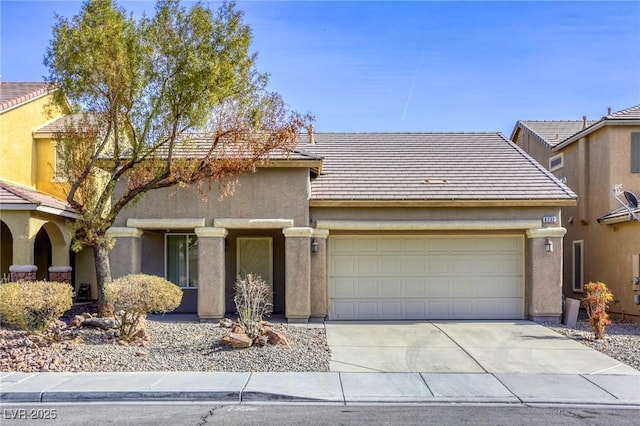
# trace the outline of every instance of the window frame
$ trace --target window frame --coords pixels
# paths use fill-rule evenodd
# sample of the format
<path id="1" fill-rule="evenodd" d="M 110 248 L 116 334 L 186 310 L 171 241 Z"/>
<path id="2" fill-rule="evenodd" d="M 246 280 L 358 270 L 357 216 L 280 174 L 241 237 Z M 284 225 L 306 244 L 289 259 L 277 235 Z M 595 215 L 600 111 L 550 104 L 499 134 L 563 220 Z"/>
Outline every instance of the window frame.
<path id="1" fill-rule="evenodd" d="M 584 293 L 584 240 L 574 240 L 572 243 L 572 291 L 576 293 Z M 577 279 L 576 272 L 576 247 L 580 247 L 580 256 L 579 287 L 576 286 Z"/>
<path id="2" fill-rule="evenodd" d="M 564 167 L 564 157 L 563 153 L 559 153 L 559 154 L 553 156 L 549 158 L 549 171 L 553 172 L 554 171 L 561 169 Z M 558 159 L 560 160 L 560 161 L 559 165 L 553 166 L 552 165 L 553 162 Z"/>
<path id="3" fill-rule="evenodd" d="M 630 151 L 630 173 L 640 173 L 640 132 L 631 132 Z"/>
<path id="4" fill-rule="evenodd" d="M 168 240 L 169 236 L 184 236 L 186 240 L 190 236 L 198 240 L 197 234 L 193 232 L 166 232 L 164 235 L 164 278 L 177 286 L 182 289 L 196 289 L 200 286 L 196 285 L 194 286 L 190 285 L 190 280 L 191 276 L 189 256 L 189 245 L 187 240 L 186 249 L 186 259 L 185 257 L 186 265 L 186 285 L 182 285 L 178 283 L 174 283 L 169 279 L 168 274 Z M 196 262 L 199 263 L 199 257 Z"/>
<path id="5" fill-rule="evenodd" d="M 59 175 L 60 171 L 59 170 L 59 163 L 63 162 L 59 158 L 59 154 L 58 150 L 63 148 L 57 141 L 52 141 L 54 146 L 53 153 L 54 151 L 53 168 L 53 176 L 51 180 L 53 182 L 66 182 L 69 180 L 65 177 Z"/>

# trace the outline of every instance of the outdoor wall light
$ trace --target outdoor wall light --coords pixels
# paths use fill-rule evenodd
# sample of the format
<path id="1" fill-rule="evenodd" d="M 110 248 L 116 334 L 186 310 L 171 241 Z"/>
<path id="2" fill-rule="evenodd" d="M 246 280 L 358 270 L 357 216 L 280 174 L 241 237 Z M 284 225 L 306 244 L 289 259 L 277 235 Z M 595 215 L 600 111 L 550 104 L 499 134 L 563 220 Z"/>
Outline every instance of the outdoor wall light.
<path id="1" fill-rule="evenodd" d="M 554 248 L 553 243 L 550 238 L 548 238 L 546 239 L 545 248 L 546 252 L 548 252 L 549 253 L 554 251 Z"/>
<path id="2" fill-rule="evenodd" d="M 317 238 L 312 238 L 311 243 L 311 252 L 316 253 L 318 252 L 319 248 L 319 244 L 317 240 Z"/>

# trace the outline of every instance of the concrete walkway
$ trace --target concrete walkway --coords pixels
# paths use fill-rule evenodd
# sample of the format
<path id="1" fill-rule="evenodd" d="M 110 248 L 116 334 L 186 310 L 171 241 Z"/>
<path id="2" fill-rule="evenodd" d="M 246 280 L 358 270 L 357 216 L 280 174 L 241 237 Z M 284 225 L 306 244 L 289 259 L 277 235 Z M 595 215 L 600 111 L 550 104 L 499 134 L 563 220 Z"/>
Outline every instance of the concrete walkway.
<path id="1" fill-rule="evenodd" d="M 352 323 L 325 322 L 328 342 L 332 352 L 330 373 L 266 373 L 166 372 L 113 373 L 0 373 L 0 402 L 11 403 L 122 401 L 207 401 L 227 403 L 278 402 L 312 402 L 342 404 L 383 403 L 444 403 L 616 405 L 640 409 L 640 372 L 607 356 L 532 322 L 526 321 L 439 321 L 435 322 Z"/>

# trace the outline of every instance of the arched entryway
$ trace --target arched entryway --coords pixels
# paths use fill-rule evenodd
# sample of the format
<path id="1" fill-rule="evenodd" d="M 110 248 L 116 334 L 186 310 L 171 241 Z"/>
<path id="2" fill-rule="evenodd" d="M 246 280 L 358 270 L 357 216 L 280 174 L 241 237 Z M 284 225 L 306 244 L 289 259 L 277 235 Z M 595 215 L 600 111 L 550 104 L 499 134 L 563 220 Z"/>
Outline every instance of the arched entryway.
<path id="1" fill-rule="evenodd" d="M 38 280 L 48 280 L 48 273 L 49 269 L 52 265 L 52 247 L 51 240 L 48 233 L 43 226 L 38 232 L 35 238 L 34 245 L 34 260 L 37 267 L 36 278 Z"/>
<path id="2" fill-rule="evenodd" d="M 9 279 L 10 273 L 9 268 L 13 262 L 13 237 L 11 232 L 9 228 L 6 223 L 0 220 L 0 279 Z"/>

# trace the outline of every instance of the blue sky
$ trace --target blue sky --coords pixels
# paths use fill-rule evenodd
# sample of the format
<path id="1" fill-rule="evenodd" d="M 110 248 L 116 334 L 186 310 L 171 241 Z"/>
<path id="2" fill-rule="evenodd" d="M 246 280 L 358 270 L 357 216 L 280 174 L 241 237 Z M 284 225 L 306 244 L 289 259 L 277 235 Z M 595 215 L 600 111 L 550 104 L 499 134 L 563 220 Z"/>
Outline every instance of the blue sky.
<path id="1" fill-rule="evenodd" d="M 486 2 L 482 1 L 458 2 L 415 1 L 411 2 L 238 1 L 238 7 L 245 12 L 245 20 L 254 30 L 254 48 L 259 54 L 258 68 L 271 74 L 270 89 L 280 92 L 293 109 L 316 115 L 315 128 L 320 131 L 500 131 L 509 136 L 517 119 L 579 119 L 585 115 L 594 120 L 606 114 L 607 106 L 617 110 L 640 104 L 640 2 Z M 3 81 L 41 81 L 47 72 L 42 63 L 54 21 L 54 12 L 69 18 L 78 13 L 80 1 L 18 1 L 0 0 L 1 33 L 0 72 Z M 138 15 L 144 10 L 152 13 L 153 1 L 120 1 L 126 9 Z"/>

